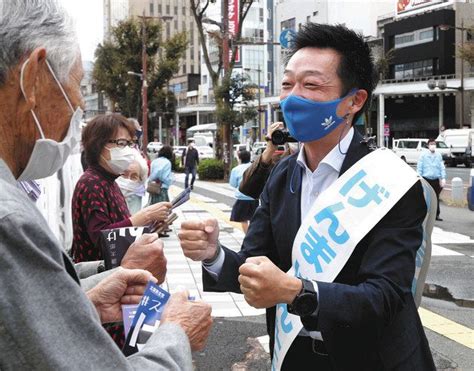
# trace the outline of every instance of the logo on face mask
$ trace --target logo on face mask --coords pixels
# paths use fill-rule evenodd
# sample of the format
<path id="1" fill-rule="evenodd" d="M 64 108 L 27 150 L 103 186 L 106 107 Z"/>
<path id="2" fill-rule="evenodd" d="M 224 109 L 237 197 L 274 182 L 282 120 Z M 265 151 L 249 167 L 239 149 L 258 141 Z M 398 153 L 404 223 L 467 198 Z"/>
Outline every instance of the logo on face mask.
<path id="1" fill-rule="evenodd" d="M 68 105 L 73 113 L 70 122 L 68 131 L 64 139 L 60 142 L 50 139 L 46 139 L 38 118 L 33 109 L 30 110 L 37 128 L 40 134 L 41 138 L 36 141 L 28 162 L 26 167 L 20 175 L 18 180 L 34 180 L 44 178 L 52 175 L 60 169 L 80 141 L 80 131 L 83 112 L 79 106 L 75 111 L 63 88 L 53 71 L 48 61 L 45 62 L 53 77 L 58 85 Z M 26 60 L 21 68 L 20 77 L 20 87 L 25 100 L 27 99 L 23 84 L 24 69 L 30 60 Z"/>
<path id="2" fill-rule="evenodd" d="M 357 90 L 353 89 L 345 96 L 335 100 L 324 102 L 317 102 L 294 95 L 290 95 L 281 101 L 281 106 L 286 123 L 291 136 L 301 142 L 311 142 L 323 138 L 336 129 L 339 125 L 345 121 L 345 116 L 338 116 L 337 111 L 338 107 L 341 102 L 348 97 L 354 95 Z"/>

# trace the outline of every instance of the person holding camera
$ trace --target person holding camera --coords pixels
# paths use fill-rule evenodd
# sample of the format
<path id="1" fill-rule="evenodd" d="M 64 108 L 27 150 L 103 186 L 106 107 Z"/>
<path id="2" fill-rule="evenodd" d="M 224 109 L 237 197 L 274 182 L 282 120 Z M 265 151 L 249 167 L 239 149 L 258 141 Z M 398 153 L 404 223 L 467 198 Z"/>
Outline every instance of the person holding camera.
<path id="1" fill-rule="evenodd" d="M 372 150 L 353 125 L 367 108 L 377 83 L 377 75 L 370 47 L 361 35 L 341 25 L 318 24 L 309 22 L 302 26 L 292 41 L 281 85 L 280 104 L 290 135 L 304 145 L 298 153 L 280 160 L 272 171 L 260 197 L 260 205 L 254 215 L 239 253 L 225 247 L 219 241 L 219 226 L 215 219 L 182 222 L 179 236 L 184 255 L 193 260 L 202 262 L 203 290 L 221 292 L 228 291 L 242 293 L 247 303 L 256 308 L 265 308 L 272 358 L 272 370 L 435 370 L 433 358 L 417 309 L 412 290 L 418 251 L 423 241 L 423 221 L 428 213 L 422 185 L 417 174 L 395 155 L 386 149 Z"/>
<path id="2" fill-rule="evenodd" d="M 250 166 L 245 170 L 238 190 L 243 194 L 255 199 L 259 198 L 261 194 L 273 167 L 277 164 L 280 159 L 299 151 L 299 144 L 294 142 L 287 143 L 288 133 L 284 128 L 284 124 L 281 122 L 275 122 L 270 127 L 266 138 L 267 144 L 262 154 L 256 158 Z M 279 144 L 285 144 L 285 151 L 280 155 L 275 155 Z M 289 140 L 294 140 L 291 136 Z"/>

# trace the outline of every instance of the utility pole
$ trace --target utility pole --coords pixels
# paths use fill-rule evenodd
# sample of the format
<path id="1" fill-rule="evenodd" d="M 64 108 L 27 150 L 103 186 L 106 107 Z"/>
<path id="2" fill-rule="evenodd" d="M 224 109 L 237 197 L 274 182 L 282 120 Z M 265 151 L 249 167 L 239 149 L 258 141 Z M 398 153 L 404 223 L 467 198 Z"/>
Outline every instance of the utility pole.
<path id="1" fill-rule="evenodd" d="M 259 141 L 262 141 L 262 121 L 261 102 L 261 68 L 259 64 L 257 72 L 258 74 L 258 114 L 259 132 L 258 137 Z"/>
<path id="2" fill-rule="evenodd" d="M 464 59 L 460 58 L 461 62 L 461 79 L 460 83 L 461 103 L 461 111 L 460 124 L 460 128 L 464 128 Z M 464 50 L 464 20 L 462 17 L 461 22 L 461 50 Z"/>
<path id="3" fill-rule="evenodd" d="M 223 59 L 224 79 L 226 78 L 230 67 L 229 60 L 229 0 L 223 0 L 223 43 L 222 47 L 223 55 Z M 232 142 L 231 137 L 232 133 L 230 128 L 231 124 L 230 122 L 224 122 L 223 128 L 224 156 L 224 166 L 225 178 L 229 178 L 228 177 L 230 173 L 232 158 Z"/>
<path id="4" fill-rule="evenodd" d="M 142 115 L 143 137 L 143 149 L 146 151 L 148 143 L 148 111 L 147 88 L 148 88 L 147 81 L 147 63 L 146 44 L 147 40 L 146 29 L 146 23 L 145 12 L 144 10 L 142 20 Z"/>

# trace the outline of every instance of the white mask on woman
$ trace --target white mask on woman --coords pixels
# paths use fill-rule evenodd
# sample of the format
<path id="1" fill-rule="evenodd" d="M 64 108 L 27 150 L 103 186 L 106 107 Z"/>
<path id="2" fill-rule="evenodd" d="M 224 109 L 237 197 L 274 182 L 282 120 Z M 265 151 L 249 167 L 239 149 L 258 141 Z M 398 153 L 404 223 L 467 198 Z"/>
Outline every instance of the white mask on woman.
<path id="1" fill-rule="evenodd" d="M 105 147 L 110 153 L 110 160 L 104 159 L 111 170 L 114 174 L 120 175 L 124 173 L 128 169 L 129 165 L 135 161 L 135 152 L 137 151 L 127 146 L 123 148 L 114 147 L 110 148 Z"/>
<path id="2" fill-rule="evenodd" d="M 428 147 L 428 148 L 431 152 L 435 152 L 436 146 L 435 144 L 430 144 Z"/>

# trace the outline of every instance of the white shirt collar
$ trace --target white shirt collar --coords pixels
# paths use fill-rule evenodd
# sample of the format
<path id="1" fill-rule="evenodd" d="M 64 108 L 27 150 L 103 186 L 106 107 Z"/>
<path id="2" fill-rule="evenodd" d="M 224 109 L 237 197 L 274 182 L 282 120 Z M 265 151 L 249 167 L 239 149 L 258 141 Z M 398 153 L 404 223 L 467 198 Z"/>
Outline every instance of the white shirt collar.
<path id="1" fill-rule="evenodd" d="M 339 173 L 346 154 L 351 142 L 354 135 L 354 129 L 353 126 L 341 141 L 322 159 L 320 163 L 313 173 L 315 173 L 322 164 L 328 165 L 332 168 Z M 297 163 L 307 171 L 311 172 L 307 165 L 305 156 L 304 151 L 304 143 L 299 152 L 297 159 Z"/>

